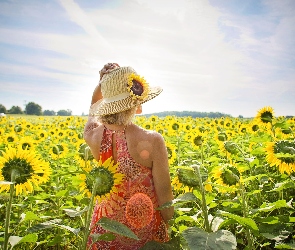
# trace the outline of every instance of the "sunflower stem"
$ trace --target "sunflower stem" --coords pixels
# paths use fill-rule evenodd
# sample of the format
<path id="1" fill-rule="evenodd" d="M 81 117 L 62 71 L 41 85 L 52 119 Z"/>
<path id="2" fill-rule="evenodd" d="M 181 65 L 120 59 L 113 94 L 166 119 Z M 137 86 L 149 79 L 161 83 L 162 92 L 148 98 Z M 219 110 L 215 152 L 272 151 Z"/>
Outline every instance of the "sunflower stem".
<path id="1" fill-rule="evenodd" d="M 11 214 L 12 203 L 14 191 L 15 183 L 14 184 L 15 178 L 17 174 L 15 170 L 12 170 L 11 175 L 11 180 L 12 184 L 10 184 L 10 195 L 7 207 L 6 208 L 5 226 L 4 241 L 3 246 L 3 250 L 7 250 L 8 249 L 9 231 L 10 222 Z"/>
<path id="2" fill-rule="evenodd" d="M 246 199 L 245 194 L 244 186 L 240 180 L 239 185 L 240 194 L 242 199 L 242 205 L 244 219 L 248 217 L 248 207 Z M 250 229 L 246 228 L 245 229 L 246 235 L 248 243 L 248 249 L 250 250 L 254 249 L 252 236 L 251 233 Z"/>
<path id="3" fill-rule="evenodd" d="M 94 206 L 94 199 L 96 192 L 96 190 L 99 185 L 100 180 L 95 179 L 93 183 L 92 195 L 91 196 L 90 202 L 88 206 L 88 208 L 85 219 L 85 230 L 83 239 L 82 244 L 82 250 L 87 250 L 87 243 L 90 233 L 90 227 L 92 211 Z"/>
<path id="4" fill-rule="evenodd" d="M 205 189 L 203 185 L 202 178 L 200 171 L 200 166 L 197 166 L 196 168 L 198 177 L 199 179 L 200 189 L 202 197 L 202 210 L 204 218 L 205 229 L 207 233 L 211 232 L 208 216 L 208 211 L 206 203 L 206 193 Z M 201 143 L 201 160 L 203 166 L 203 146 Z"/>
<path id="5" fill-rule="evenodd" d="M 202 180 L 202 178 L 200 172 L 199 166 L 195 169 L 197 169 L 197 174 L 200 181 L 200 189 L 202 197 L 202 210 L 204 218 L 204 224 L 206 232 L 211 232 L 208 216 L 208 211 L 206 203 L 206 192 L 203 185 Z"/>

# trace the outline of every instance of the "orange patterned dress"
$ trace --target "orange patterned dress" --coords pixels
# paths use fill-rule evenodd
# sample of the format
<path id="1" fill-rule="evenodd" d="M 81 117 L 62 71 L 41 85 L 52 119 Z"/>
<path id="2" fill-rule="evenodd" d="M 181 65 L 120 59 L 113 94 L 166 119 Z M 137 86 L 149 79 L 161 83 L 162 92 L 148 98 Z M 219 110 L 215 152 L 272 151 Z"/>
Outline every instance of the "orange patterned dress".
<path id="1" fill-rule="evenodd" d="M 168 241 L 167 227 L 161 215 L 159 210 L 155 210 L 158 206 L 152 175 L 151 169 L 137 163 L 130 155 L 128 149 L 125 134 L 125 130 L 119 131 L 113 131 L 105 127 L 104 129 L 100 153 L 103 162 L 110 157 L 112 157 L 112 144 L 113 132 L 115 140 L 117 153 L 118 171 L 125 175 L 123 182 L 117 186 L 118 192 L 112 194 L 109 199 L 100 203 L 96 203 L 93 214 L 91 225 L 92 233 L 102 234 L 106 231 L 99 226 L 93 226 L 98 222 L 101 217 L 106 217 L 121 222 L 130 228 L 137 236 L 139 240 L 131 239 L 123 236 L 117 235 L 113 241 L 99 241 L 92 245 L 91 249 L 96 250 L 100 249 L 107 250 L 111 249 L 118 250 L 134 250 L 139 249 L 149 241 L 154 240 L 160 242 Z M 137 204 L 137 210 L 140 210 L 142 205 L 144 210 L 150 201 L 151 206 L 150 212 L 139 220 L 134 219 L 128 217 L 128 204 L 134 201 L 138 203 L 143 203 L 145 204 Z M 137 198 L 137 197 L 144 197 L 143 201 Z M 148 202 L 142 202 L 147 198 Z M 89 238 L 89 244 L 91 244 L 91 239 Z M 142 211 L 143 215 L 146 211 Z"/>

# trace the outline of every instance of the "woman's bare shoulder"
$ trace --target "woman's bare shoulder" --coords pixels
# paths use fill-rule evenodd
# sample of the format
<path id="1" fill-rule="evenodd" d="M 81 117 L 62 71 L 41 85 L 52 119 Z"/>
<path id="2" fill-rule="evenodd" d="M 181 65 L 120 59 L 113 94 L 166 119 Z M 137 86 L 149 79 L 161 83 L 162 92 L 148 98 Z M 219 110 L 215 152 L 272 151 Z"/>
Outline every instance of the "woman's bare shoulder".
<path id="1" fill-rule="evenodd" d="M 138 145 L 138 144 L 143 143 L 146 145 L 150 145 L 154 150 L 152 151 L 157 150 L 163 148 L 167 148 L 163 146 L 165 146 L 165 142 L 163 136 L 159 133 L 155 131 L 151 130 L 147 130 L 139 126 L 136 125 L 132 128 L 133 140 L 132 144 L 135 145 L 134 144 Z"/>
<path id="2" fill-rule="evenodd" d="M 133 129 L 133 135 L 137 138 L 141 140 L 146 140 L 152 142 L 152 141 L 163 140 L 163 136 L 159 133 L 155 131 L 151 130 L 147 130 L 137 125 L 133 124 L 132 131 Z"/>

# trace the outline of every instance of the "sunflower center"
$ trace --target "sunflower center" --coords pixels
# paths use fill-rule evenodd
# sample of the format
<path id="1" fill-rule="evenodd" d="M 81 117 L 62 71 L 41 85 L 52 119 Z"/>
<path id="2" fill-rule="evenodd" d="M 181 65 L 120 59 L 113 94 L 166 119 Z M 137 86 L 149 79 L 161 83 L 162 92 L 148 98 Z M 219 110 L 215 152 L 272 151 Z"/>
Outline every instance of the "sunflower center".
<path id="1" fill-rule="evenodd" d="M 143 87 L 141 83 L 133 79 L 132 81 L 133 85 L 132 85 L 131 89 L 133 93 L 134 94 L 140 96 L 143 92 L 144 91 Z"/>
<path id="2" fill-rule="evenodd" d="M 252 131 L 255 132 L 259 129 L 259 126 L 255 124 L 255 125 L 252 126 Z"/>
<path id="3" fill-rule="evenodd" d="M 21 145 L 23 150 L 30 149 L 31 148 L 31 144 L 26 142 L 25 142 Z"/>
<path id="4" fill-rule="evenodd" d="M 10 142 L 14 142 L 14 140 L 15 140 L 13 136 L 9 136 L 8 138 L 7 136 L 7 141 Z"/>
<path id="5" fill-rule="evenodd" d="M 24 183 L 32 176 L 33 170 L 32 166 L 24 159 L 16 158 L 12 159 L 11 159 L 6 162 L 5 162 L 4 166 L 2 170 L 2 174 L 4 178 L 4 180 L 11 180 L 11 174 L 13 170 L 17 173 L 17 175 L 15 179 L 15 183 L 17 184 L 21 184 Z"/>
<path id="6" fill-rule="evenodd" d="M 266 111 L 262 113 L 261 116 L 261 120 L 263 123 L 267 123 L 271 122 L 272 118 L 273 118 L 273 114 L 269 111 Z"/>
<path id="7" fill-rule="evenodd" d="M 172 125 L 172 129 L 174 130 L 178 130 L 179 128 L 179 124 L 175 123 Z"/>
<path id="8" fill-rule="evenodd" d="M 202 144 L 202 136 L 196 136 L 193 141 L 196 146 L 201 146 Z"/>
<path id="9" fill-rule="evenodd" d="M 283 140 L 275 143 L 274 148 L 274 153 L 278 155 L 275 156 L 282 161 L 288 164 L 291 163 L 295 163 L 295 143 L 290 141 Z"/>
<path id="10" fill-rule="evenodd" d="M 110 192 L 114 185 L 114 174 L 110 171 L 107 169 L 103 167 L 99 167 L 92 169 L 89 174 L 91 176 L 96 179 L 99 183 L 98 187 L 97 187 L 95 195 L 97 196 L 101 196 L 110 193 Z M 86 183 L 87 189 L 91 192 L 92 192 L 93 184 L 93 179 L 89 178 L 86 179 Z"/>

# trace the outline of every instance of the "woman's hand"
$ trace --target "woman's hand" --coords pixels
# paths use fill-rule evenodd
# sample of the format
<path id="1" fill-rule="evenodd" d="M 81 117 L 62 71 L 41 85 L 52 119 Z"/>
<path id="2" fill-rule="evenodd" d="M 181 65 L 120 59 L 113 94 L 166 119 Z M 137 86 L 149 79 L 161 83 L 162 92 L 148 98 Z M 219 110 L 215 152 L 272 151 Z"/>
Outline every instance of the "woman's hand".
<path id="1" fill-rule="evenodd" d="M 121 67 L 116 63 L 109 63 L 105 64 L 103 68 L 101 68 L 103 69 L 99 71 L 100 75 L 100 80 L 101 80 L 105 73 L 106 74 L 110 72 L 110 71 L 116 68 Z"/>
<path id="2" fill-rule="evenodd" d="M 106 63 L 103 68 L 99 71 L 100 75 L 100 80 L 102 79 L 104 75 L 108 73 L 112 70 L 116 68 L 121 67 L 116 63 Z M 91 105 L 104 98 L 101 92 L 101 88 L 100 83 L 96 87 L 93 93 L 92 98 Z"/>

